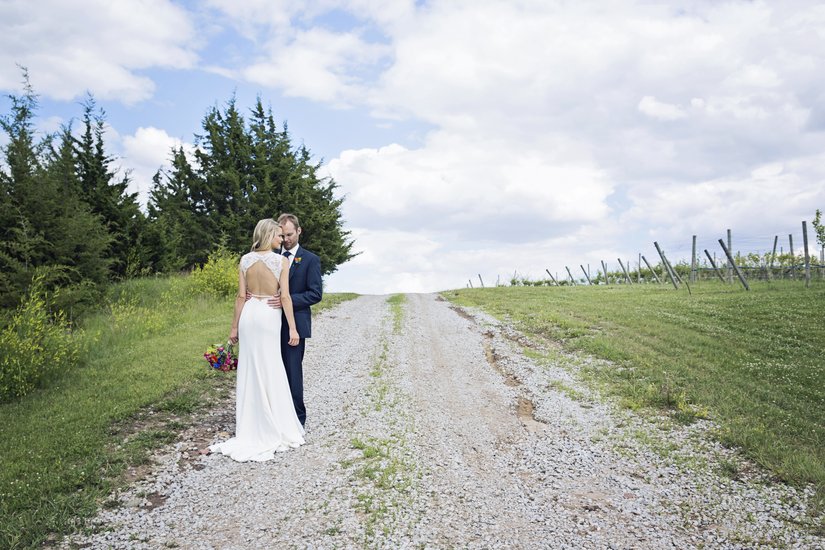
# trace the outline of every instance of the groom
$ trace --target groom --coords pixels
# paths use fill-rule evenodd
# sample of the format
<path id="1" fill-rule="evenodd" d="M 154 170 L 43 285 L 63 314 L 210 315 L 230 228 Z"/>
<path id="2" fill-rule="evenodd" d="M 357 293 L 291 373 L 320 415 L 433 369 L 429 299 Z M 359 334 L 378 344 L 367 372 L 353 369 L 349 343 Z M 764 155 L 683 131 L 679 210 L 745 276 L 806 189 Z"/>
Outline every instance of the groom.
<path id="1" fill-rule="evenodd" d="M 299 240 L 302 230 L 298 219 L 294 214 L 285 213 L 280 215 L 277 221 L 283 231 L 282 254 L 288 258 L 290 263 L 289 280 L 289 288 L 292 301 L 296 326 L 300 339 L 298 346 L 288 346 L 289 334 L 287 321 L 282 318 L 281 345 L 281 352 L 297 417 L 303 426 L 306 419 L 306 411 L 303 399 L 303 385 L 302 362 L 304 355 L 306 338 L 311 337 L 311 306 L 322 300 L 322 277 L 319 257 L 299 245 Z M 269 306 L 281 308 L 280 298 L 276 296 L 268 300 Z"/>

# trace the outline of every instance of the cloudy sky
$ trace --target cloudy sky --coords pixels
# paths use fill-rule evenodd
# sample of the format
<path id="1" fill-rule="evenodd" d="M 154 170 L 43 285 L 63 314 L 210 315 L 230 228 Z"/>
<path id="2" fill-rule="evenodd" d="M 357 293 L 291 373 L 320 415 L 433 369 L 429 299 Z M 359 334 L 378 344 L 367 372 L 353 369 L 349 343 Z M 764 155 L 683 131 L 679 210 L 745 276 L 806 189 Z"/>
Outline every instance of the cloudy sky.
<path id="1" fill-rule="evenodd" d="M 38 124 L 45 133 L 81 114 L 79 103 L 90 90 L 109 116 L 108 145 L 123 169 L 132 171 L 135 189 L 146 195 L 152 174 L 167 161 L 171 145 L 192 142 L 207 109 L 235 95 L 241 107 L 250 107 L 258 94 L 288 124 L 294 141 L 306 144 L 340 186 L 345 222 L 361 254 L 327 279 L 327 290 L 369 293 L 429 291 L 462 287 L 481 274 L 487 284 L 519 275 L 534 278 L 587 264 L 656 255 L 652 242 L 659 241 L 672 259 L 690 257 L 691 235 L 698 235 L 699 246 L 721 254 L 716 240 L 732 228 L 734 247 L 744 252 L 770 249 L 776 234 L 787 251 L 788 233 L 801 244 L 801 223 L 825 205 L 825 6 L 820 2 L 699 1 L 403 0 L 213 0 L 202 2 L 159 0 L 1 0 L 0 5 L 0 92 L 20 90 L 20 65 L 27 67 L 41 101 Z M 8 99 L 3 98 L 0 112 L 8 112 Z"/>

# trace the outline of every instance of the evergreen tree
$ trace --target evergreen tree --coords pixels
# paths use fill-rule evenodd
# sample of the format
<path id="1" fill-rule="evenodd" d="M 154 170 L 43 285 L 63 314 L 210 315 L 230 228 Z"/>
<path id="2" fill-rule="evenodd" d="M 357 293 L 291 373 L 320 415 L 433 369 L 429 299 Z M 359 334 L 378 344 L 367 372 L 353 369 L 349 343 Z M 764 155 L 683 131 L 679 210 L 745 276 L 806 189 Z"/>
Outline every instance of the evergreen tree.
<path id="1" fill-rule="evenodd" d="M 105 227 L 78 195 L 78 184 L 74 169 L 74 160 L 70 130 L 64 129 L 59 148 L 53 148 L 54 137 L 48 136 L 36 144 L 32 128 L 37 99 L 27 81 L 23 96 L 11 96 L 12 112 L 1 120 L 2 127 L 10 139 L 3 152 L 7 171 L 0 171 L 0 213 L 4 222 L 0 231 L 0 306 L 9 307 L 17 303 L 37 270 L 48 275 L 45 282 L 48 287 L 60 286 L 71 287 L 88 280 L 96 284 L 105 281 L 106 274 L 105 249 L 109 241 Z"/>
<path id="2" fill-rule="evenodd" d="M 204 252 L 212 248 L 212 233 L 206 225 L 207 219 L 199 214 L 192 197 L 191 190 L 199 185 L 196 174 L 187 159 L 183 147 L 173 150 L 171 171 L 158 171 L 153 180 L 153 187 L 150 194 L 148 208 L 149 231 L 152 252 L 152 263 L 156 271 L 165 272 L 176 271 L 206 262 Z"/>
<path id="3" fill-rule="evenodd" d="M 54 212 L 55 225 L 48 231 L 53 251 L 53 259 L 55 263 L 69 267 L 78 274 L 71 282 L 89 281 L 95 284 L 101 284 L 107 281 L 111 260 L 106 256 L 112 239 L 101 217 L 91 211 L 91 206 L 81 199 L 81 185 L 75 169 L 77 163 L 73 139 L 70 126 L 61 131 L 59 146 L 51 149 L 43 175 L 44 184 L 55 193 L 57 199 Z"/>
<path id="4" fill-rule="evenodd" d="M 2 201 L 0 205 L 3 223 L 0 227 L 0 286 L 2 293 L 0 300 L 4 307 L 15 305 L 32 277 L 33 270 L 40 262 L 46 243 L 44 236 L 31 221 L 38 219 L 41 202 L 36 176 L 39 169 L 39 149 L 34 140 L 32 120 L 36 109 L 37 101 L 24 70 L 25 91 L 22 96 L 11 95 L 11 113 L 0 120 L 0 124 L 10 139 L 3 149 L 5 169 L 0 172 L 0 185 L 2 189 Z M 35 207 L 34 211 L 28 211 L 29 202 Z"/>
<path id="5" fill-rule="evenodd" d="M 105 120 L 104 112 L 96 110 L 94 99 L 89 97 L 84 104 L 83 122 L 84 130 L 82 135 L 75 143 L 78 177 L 83 198 L 89 205 L 93 213 L 99 215 L 106 225 L 112 238 L 108 251 L 111 261 L 111 272 L 117 276 L 131 276 L 142 272 L 149 264 L 150 252 L 144 242 L 145 217 L 141 211 L 137 199 L 137 193 L 128 193 L 129 179 L 128 174 L 119 178 L 111 166 L 113 159 L 106 154 L 103 136 Z"/>

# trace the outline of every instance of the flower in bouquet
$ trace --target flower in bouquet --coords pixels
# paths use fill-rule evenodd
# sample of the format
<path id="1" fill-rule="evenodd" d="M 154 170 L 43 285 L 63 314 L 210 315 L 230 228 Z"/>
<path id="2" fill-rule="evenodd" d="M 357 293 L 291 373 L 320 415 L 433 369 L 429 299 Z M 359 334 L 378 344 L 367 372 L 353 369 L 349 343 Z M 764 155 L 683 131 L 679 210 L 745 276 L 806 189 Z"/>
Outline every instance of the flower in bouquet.
<path id="1" fill-rule="evenodd" d="M 227 345 L 215 344 L 207 349 L 204 356 L 211 368 L 225 372 L 232 370 L 236 370 L 237 366 L 237 362 L 232 345 Z"/>

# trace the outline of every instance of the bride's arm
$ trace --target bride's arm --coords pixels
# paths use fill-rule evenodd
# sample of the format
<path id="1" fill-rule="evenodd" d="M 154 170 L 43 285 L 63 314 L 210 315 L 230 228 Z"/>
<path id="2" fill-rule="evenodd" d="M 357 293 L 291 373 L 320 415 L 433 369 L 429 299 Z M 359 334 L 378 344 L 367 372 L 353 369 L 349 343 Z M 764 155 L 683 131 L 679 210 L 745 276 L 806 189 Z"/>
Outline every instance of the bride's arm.
<path id="1" fill-rule="evenodd" d="M 283 256 L 282 268 L 280 278 L 280 287 L 279 292 L 281 300 L 281 305 L 289 327 L 289 345 L 298 346 L 300 339 L 297 330 L 294 316 L 293 303 L 289 291 L 289 259 Z"/>
<path id="2" fill-rule="evenodd" d="M 234 310 L 234 314 L 230 332 L 229 339 L 232 344 L 237 344 L 238 340 L 238 329 L 239 319 L 246 300 L 246 295 L 247 291 L 245 277 L 242 270 L 239 268 L 239 285 L 238 293 L 235 300 Z"/>

